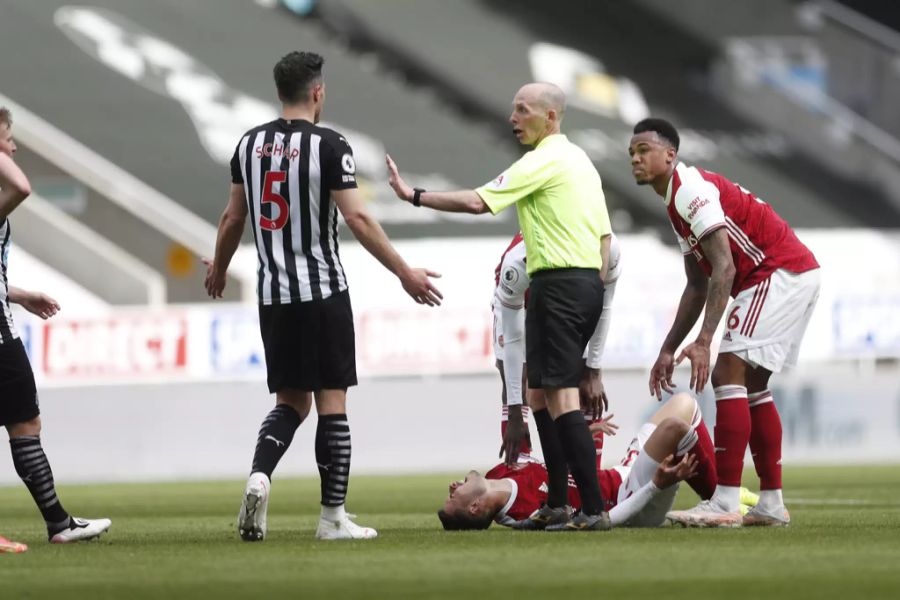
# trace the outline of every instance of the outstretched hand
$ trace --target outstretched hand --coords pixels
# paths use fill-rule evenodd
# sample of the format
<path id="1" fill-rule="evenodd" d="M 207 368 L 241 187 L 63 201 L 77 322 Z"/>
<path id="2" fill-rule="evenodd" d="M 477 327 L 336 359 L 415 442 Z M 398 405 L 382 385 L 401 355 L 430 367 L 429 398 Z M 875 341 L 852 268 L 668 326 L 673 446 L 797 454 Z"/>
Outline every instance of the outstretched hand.
<path id="1" fill-rule="evenodd" d="M 675 365 L 674 356 L 670 351 L 661 350 L 655 363 L 651 369 L 649 383 L 650 391 L 651 395 L 655 395 L 658 401 L 662 401 L 662 392 L 673 393 L 675 385 L 672 380 Z"/>
<path id="2" fill-rule="evenodd" d="M 414 191 L 401 177 L 397 166 L 393 159 L 386 153 L 385 158 L 389 176 L 388 182 L 390 186 L 395 192 L 399 199 L 409 202 L 413 199 Z"/>
<path id="3" fill-rule="evenodd" d="M 600 420 L 593 422 L 588 426 L 593 438 L 598 439 L 604 435 L 611 436 L 615 436 L 619 427 L 619 426 L 612 421 L 614 414 L 609 414 L 608 416 Z"/>
<path id="4" fill-rule="evenodd" d="M 695 341 L 684 348 L 679 355 L 674 365 L 680 364 L 686 358 L 691 362 L 691 370 L 690 389 L 694 390 L 698 394 L 702 393 L 707 381 L 709 377 L 710 353 L 710 346 L 700 341 Z"/>
<path id="5" fill-rule="evenodd" d="M 412 268 L 399 276 L 404 289 L 417 303 L 432 306 L 439 306 L 443 297 L 442 293 L 431 283 L 431 278 L 439 278 L 442 276 L 438 273 L 424 268 Z"/>

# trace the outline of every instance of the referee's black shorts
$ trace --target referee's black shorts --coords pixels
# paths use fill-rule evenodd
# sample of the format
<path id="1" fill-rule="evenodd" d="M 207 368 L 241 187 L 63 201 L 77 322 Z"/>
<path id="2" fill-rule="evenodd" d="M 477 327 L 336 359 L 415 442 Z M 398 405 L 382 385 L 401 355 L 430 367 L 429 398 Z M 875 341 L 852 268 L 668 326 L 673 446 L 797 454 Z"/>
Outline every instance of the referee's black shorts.
<path id="1" fill-rule="evenodd" d="M 0 344 L 0 426 L 4 426 L 31 421 L 40 414 L 37 392 L 33 373 L 22 340 L 16 339 Z"/>
<path id="2" fill-rule="evenodd" d="M 531 276 L 529 305 L 526 314 L 526 356 L 529 387 L 536 389 L 578 387 L 583 373 L 583 352 L 596 326 L 602 311 L 604 286 L 596 269 L 569 268 L 538 271 Z"/>
<path id="3" fill-rule="evenodd" d="M 260 326 L 265 352 L 268 388 L 273 393 L 286 389 L 313 391 L 324 389 L 343 389 L 357 384 L 353 316 L 348 289 L 324 299 L 280 305 L 263 305 L 259 307 Z"/>

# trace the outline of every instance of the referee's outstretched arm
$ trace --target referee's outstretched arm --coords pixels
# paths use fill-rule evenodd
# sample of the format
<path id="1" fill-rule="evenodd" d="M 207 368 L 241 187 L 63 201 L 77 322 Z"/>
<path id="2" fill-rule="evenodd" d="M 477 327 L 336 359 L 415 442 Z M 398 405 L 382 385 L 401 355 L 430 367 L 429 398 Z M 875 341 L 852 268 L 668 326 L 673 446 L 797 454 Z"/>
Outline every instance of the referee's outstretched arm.
<path id="1" fill-rule="evenodd" d="M 441 304 L 442 294 L 430 281 L 430 277 L 440 277 L 440 274 L 427 269 L 410 267 L 394 248 L 381 226 L 367 211 L 357 188 L 339 190 L 332 190 L 332 196 L 346 223 L 355 237 L 367 251 L 399 279 L 404 289 L 417 303 L 436 307 Z"/>
<path id="2" fill-rule="evenodd" d="M 401 177 L 396 164 L 390 156 L 386 154 L 386 163 L 389 173 L 389 184 L 400 199 L 418 206 L 423 206 L 445 212 L 461 212 L 475 214 L 482 214 L 490 211 L 487 205 L 475 190 L 466 190 L 447 192 L 434 192 L 411 188 Z"/>

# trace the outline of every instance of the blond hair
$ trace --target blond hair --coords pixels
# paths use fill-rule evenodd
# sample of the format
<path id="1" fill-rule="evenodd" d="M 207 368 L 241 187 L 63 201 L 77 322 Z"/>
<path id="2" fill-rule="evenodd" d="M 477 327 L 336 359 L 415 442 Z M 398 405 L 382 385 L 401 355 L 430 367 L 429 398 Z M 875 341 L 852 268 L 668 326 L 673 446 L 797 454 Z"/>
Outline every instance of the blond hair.
<path id="1" fill-rule="evenodd" d="M 0 106 L 0 124 L 5 124 L 9 128 L 12 124 L 11 112 L 5 107 Z"/>

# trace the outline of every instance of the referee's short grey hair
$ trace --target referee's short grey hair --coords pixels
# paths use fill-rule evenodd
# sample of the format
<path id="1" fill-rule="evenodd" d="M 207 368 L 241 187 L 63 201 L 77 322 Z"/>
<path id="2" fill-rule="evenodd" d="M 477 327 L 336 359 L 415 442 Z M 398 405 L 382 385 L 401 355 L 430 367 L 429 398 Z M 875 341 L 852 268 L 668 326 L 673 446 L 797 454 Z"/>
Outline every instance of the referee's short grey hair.
<path id="1" fill-rule="evenodd" d="M 0 106 L 0 124 L 5 124 L 9 128 L 12 124 L 12 119 L 10 110 L 8 108 Z"/>

